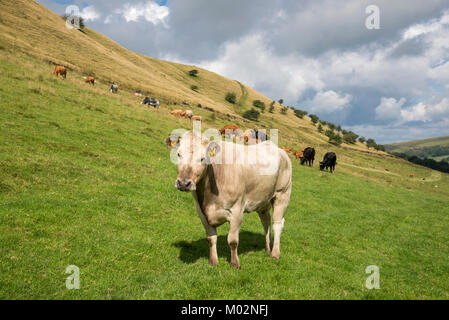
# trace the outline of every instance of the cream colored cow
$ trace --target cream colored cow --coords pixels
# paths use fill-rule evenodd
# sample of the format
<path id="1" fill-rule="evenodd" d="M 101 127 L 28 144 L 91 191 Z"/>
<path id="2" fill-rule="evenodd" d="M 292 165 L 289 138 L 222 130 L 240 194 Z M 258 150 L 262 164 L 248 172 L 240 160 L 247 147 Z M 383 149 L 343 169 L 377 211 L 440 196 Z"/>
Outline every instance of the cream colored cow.
<path id="1" fill-rule="evenodd" d="M 236 268 L 240 267 L 237 251 L 239 240 L 239 232 L 244 213 L 257 211 L 264 228 L 266 243 L 266 251 L 274 258 L 278 259 L 280 255 L 280 239 L 284 223 L 284 213 L 289 203 L 292 183 L 292 169 L 291 162 L 287 154 L 270 141 L 250 146 L 221 141 L 211 142 L 198 133 L 188 131 L 180 138 L 172 136 L 166 139 L 166 143 L 173 151 L 178 163 L 178 176 L 174 186 L 181 191 L 191 192 L 196 203 L 197 211 L 206 231 L 210 249 L 210 255 L 209 264 L 218 265 L 216 228 L 226 222 L 230 222 L 230 228 L 228 236 L 228 243 L 231 249 L 231 266 Z M 271 248 L 271 220 L 270 211 L 273 207 L 273 218 L 274 244 Z"/>

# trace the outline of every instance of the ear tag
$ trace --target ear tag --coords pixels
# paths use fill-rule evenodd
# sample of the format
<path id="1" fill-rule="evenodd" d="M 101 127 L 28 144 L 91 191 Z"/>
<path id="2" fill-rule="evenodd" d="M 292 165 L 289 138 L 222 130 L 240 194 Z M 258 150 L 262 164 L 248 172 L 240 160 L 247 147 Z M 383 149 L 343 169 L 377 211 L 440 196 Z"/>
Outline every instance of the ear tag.
<path id="1" fill-rule="evenodd" d="M 171 140 L 170 144 L 173 148 L 176 144 L 176 141 Z"/>
<path id="2" fill-rule="evenodd" d="M 215 149 L 214 147 L 211 151 L 210 149 L 210 153 L 209 153 L 211 157 L 214 157 L 215 153 Z"/>

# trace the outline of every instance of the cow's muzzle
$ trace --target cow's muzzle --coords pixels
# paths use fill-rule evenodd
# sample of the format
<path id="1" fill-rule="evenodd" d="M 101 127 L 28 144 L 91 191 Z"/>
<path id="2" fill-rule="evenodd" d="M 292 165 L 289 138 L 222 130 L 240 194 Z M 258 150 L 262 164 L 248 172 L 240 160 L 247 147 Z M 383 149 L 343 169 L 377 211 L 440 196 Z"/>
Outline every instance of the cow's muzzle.
<path id="1" fill-rule="evenodd" d="M 191 191 L 195 190 L 195 184 L 190 180 L 183 180 L 177 179 L 175 185 L 175 186 L 178 190 L 188 192 L 186 191 Z"/>

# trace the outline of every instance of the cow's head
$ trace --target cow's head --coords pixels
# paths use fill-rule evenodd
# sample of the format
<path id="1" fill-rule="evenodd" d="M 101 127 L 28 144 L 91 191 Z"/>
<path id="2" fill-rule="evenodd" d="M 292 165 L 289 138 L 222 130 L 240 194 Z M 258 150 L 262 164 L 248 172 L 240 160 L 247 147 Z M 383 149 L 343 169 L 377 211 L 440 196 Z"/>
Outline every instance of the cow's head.
<path id="1" fill-rule="evenodd" d="M 323 171 L 325 167 L 325 166 L 324 162 L 320 162 L 319 164 L 321 172 L 322 171 Z"/>
<path id="2" fill-rule="evenodd" d="M 198 182 L 205 176 L 207 166 L 211 164 L 212 160 L 220 151 L 220 145 L 216 142 L 211 142 L 199 134 L 195 134 L 190 131 L 185 133 L 182 137 L 176 137 L 172 136 L 167 138 L 165 142 L 169 148 L 177 150 L 178 172 L 178 176 L 175 183 L 175 188 L 181 191 L 194 191 Z"/>

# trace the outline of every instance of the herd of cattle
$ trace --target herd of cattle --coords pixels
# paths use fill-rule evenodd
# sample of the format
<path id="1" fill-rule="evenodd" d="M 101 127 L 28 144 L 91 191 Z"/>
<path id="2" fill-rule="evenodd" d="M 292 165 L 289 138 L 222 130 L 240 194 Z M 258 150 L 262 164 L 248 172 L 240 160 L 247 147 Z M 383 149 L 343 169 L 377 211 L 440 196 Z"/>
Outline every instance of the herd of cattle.
<path id="1" fill-rule="evenodd" d="M 267 140 L 266 134 L 262 131 L 251 129 L 244 131 L 238 126 L 232 124 L 225 126 L 219 130 L 220 134 L 225 137 L 234 139 L 238 142 L 244 141 L 250 145 L 259 143 Z M 296 161 L 300 161 L 301 165 L 307 164 L 305 165 L 313 166 L 315 158 L 315 149 L 311 147 L 304 148 L 299 151 L 295 151 L 285 147 L 281 147 L 287 154 L 291 154 L 296 157 Z M 335 152 L 327 152 L 324 157 L 320 164 L 320 170 L 324 170 L 329 171 L 329 169 L 332 174 L 335 170 L 336 162 L 337 158 Z"/>
<path id="2" fill-rule="evenodd" d="M 68 71 L 66 67 L 62 66 L 55 66 L 54 70 L 51 74 L 58 77 L 60 76 L 64 79 L 66 79 Z M 152 98 L 148 97 L 144 97 L 146 98 L 140 103 L 143 105 L 147 105 L 153 107 L 157 109 L 161 106 L 159 100 Z M 86 83 L 93 85 L 95 85 L 96 80 L 93 76 L 89 76 L 87 77 L 83 77 Z M 117 93 L 119 88 L 117 84 L 113 82 L 112 81 L 109 91 L 112 93 Z M 141 97 L 144 95 L 139 91 L 135 91 L 134 94 L 137 97 Z"/>
<path id="3" fill-rule="evenodd" d="M 244 212 L 257 212 L 264 228 L 266 249 L 267 253 L 277 260 L 280 256 L 280 238 L 285 222 L 284 215 L 290 200 L 292 184 L 292 165 L 288 154 L 293 154 L 300 163 L 313 166 L 315 155 L 315 148 L 309 147 L 296 151 L 283 147 L 284 152 L 271 152 L 270 147 L 276 146 L 267 137 L 263 131 L 252 129 L 243 131 L 239 126 L 230 124 L 219 130 L 221 135 L 242 143 L 234 144 L 228 141 L 211 141 L 190 131 L 186 132 L 182 137 L 168 137 L 165 142 L 169 148 L 175 149 L 178 157 L 178 175 L 174 185 L 178 190 L 191 192 L 195 202 L 198 215 L 205 229 L 209 246 L 209 264 L 218 265 L 217 244 L 217 233 L 216 228 L 226 222 L 231 223 L 227 239 L 231 250 L 231 267 L 240 268 L 237 250 L 239 242 L 239 232 Z M 262 161 L 251 165 L 249 161 L 238 162 L 243 164 L 220 165 L 224 161 L 214 162 L 215 158 L 225 159 L 228 152 L 236 148 L 241 151 L 236 153 L 235 157 L 251 157 L 257 154 Z M 334 152 L 327 152 L 320 164 L 320 170 L 329 169 L 331 173 L 335 170 L 336 156 Z M 191 110 L 172 110 L 170 115 L 201 121 L 201 116 L 195 116 Z M 155 98 L 145 97 L 141 104 L 150 106 L 158 109 L 161 103 Z M 67 69 L 62 66 L 56 66 L 53 72 L 54 76 L 61 76 L 65 79 L 67 75 Z M 200 139 L 201 152 L 193 152 L 192 146 L 195 139 Z M 273 166 L 276 171 L 268 175 L 259 173 Z M 85 77 L 85 82 L 95 86 L 95 77 Z M 111 93 L 118 93 L 118 84 L 112 83 L 110 89 Z M 143 93 L 135 90 L 134 95 L 142 98 Z M 274 232 L 274 243 L 271 238 L 272 228 Z M 272 208 L 273 226 L 271 226 L 271 210 Z"/>

